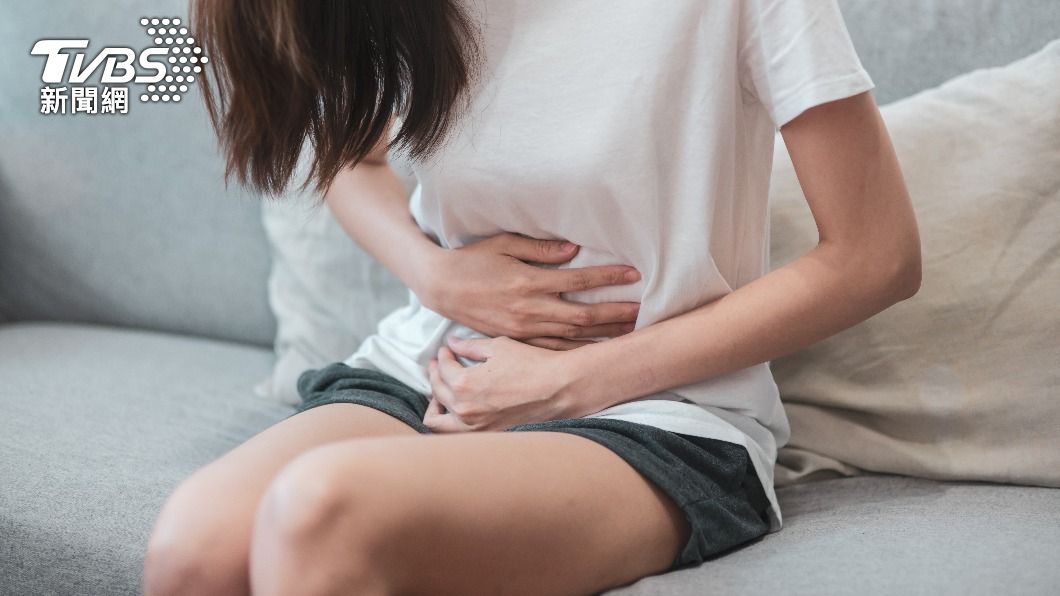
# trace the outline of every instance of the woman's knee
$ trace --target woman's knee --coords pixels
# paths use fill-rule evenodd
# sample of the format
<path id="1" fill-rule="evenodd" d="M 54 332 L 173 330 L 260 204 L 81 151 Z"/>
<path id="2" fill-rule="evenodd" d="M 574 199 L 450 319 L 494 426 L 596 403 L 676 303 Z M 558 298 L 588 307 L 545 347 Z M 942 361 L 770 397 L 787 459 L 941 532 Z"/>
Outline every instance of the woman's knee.
<path id="1" fill-rule="evenodd" d="M 245 588 L 246 554 L 248 537 L 239 531 L 237 519 L 225 506 L 231 507 L 233 503 L 227 499 L 222 489 L 210 480 L 211 474 L 201 469 L 183 481 L 167 499 L 155 522 L 147 546 L 144 563 L 144 595 L 149 596 L 179 594 L 207 595 L 240 593 Z"/>
<path id="2" fill-rule="evenodd" d="M 385 459 L 374 456 L 372 446 L 362 442 L 358 447 L 325 445 L 305 452 L 288 463 L 273 479 L 263 496 L 255 518 L 251 565 L 274 565 L 277 560 L 308 563 L 325 578 L 345 574 L 346 585 L 356 584 L 377 586 L 387 582 L 388 556 L 394 552 L 410 513 L 410 498 L 394 483 L 395 475 L 385 466 Z M 311 582 L 305 577 L 306 565 L 300 565 L 299 572 L 304 585 Z"/>
<path id="3" fill-rule="evenodd" d="M 385 461 L 375 456 L 370 441 L 361 441 L 354 446 L 322 445 L 299 455 L 281 469 L 269 484 L 262 498 L 255 520 L 255 531 L 263 530 L 272 533 L 277 538 L 293 542 L 316 543 L 341 530 L 343 539 L 367 548 L 391 530 L 396 521 L 400 521 L 407 499 L 395 492 L 393 484 L 394 475 L 386 466 Z"/>

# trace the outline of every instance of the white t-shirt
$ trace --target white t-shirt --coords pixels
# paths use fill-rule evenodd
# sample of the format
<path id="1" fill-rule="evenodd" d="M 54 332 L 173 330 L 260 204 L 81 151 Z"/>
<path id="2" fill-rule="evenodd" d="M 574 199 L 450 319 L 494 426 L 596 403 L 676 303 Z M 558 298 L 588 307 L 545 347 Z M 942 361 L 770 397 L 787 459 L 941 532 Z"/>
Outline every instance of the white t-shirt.
<path id="1" fill-rule="evenodd" d="M 872 89 L 874 84 L 859 61 L 835 0 L 533 0 L 467 0 L 470 13 L 483 24 L 484 74 L 473 90 L 473 103 L 446 144 L 429 161 L 411 162 L 419 184 L 410 200 L 410 211 L 424 232 L 443 247 L 455 248 L 507 231 L 534 237 L 570 240 L 582 248 L 560 268 L 610 264 L 633 265 L 642 275 L 640 282 L 565 293 L 564 298 L 582 302 L 641 301 L 636 330 L 715 300 L 769 272 L 768 190 L 776 130 L 809 107 Z M 746 446 L 772 506 L 770 533 L 781 529 L 782 518 L 773 487 L 777 448 L 787 443 L 791 431 L 768 361 L 753 366 L 609 407 L 589 416 L 638 422 L 674 432 L 718 439 Z M 388 315 L 345 363 L 386 372 L 426 395 L 431 393 L 426 367 L 448 335 L 486 337 L 427 309 L 410 291 L 410 303 Z"/>

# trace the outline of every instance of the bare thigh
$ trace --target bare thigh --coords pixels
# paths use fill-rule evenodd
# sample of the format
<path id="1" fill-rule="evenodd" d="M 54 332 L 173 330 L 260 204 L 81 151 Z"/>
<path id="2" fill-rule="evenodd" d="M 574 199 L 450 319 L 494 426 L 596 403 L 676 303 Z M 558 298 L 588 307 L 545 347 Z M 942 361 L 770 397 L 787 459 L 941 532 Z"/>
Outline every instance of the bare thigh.
<path id="1" fill-rule="evenodd" d="M 356 404 L 339 403 L 318 406 L 291 416 L 262 431 L 186 478 L 166 501 L 154 525 L 145 559 L 144 577 L 146 594 L 196 593 L 249 594 L 248 557 L 254 514 L 263 493 L 275 474 L 297 455 L 324 444 L 355 438 L 420 434 L 401 421 L 372 408 Z"/>
<path id="2" fill-rule="evenodd" d="M 251 582 L 255 594 L 430 594 L 434 596 L 478 594 L 591 594 L 669 569 L 690 534 L 680 509 L 662 491 L 611 450 L 585 437 L 561 432 L 529 431 L 525 432 L 486 432 L 381 438 L 336 442 L 316 449 L 296 459 L 277 475 L 261 505 L 251 546 Z"/>

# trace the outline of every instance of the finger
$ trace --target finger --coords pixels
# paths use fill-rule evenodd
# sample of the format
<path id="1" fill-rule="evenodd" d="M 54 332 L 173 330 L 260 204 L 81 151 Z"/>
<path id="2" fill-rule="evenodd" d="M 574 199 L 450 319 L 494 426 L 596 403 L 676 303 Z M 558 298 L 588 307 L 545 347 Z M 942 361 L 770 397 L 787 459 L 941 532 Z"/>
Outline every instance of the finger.
<path id="1" fill-rule="evenodd" d="M 590 340 L 571 340 L 563 338 L 553 337 L 536 337 L 518 340 L 524 343 L 538 347 L 554 350 L 569 350 L 598 342 Z"/>
<path id="2" fill-rule="evenodd" d="M 575 333 L 571 333 L 558 336 L 568 339 L 579 339 L 601 337 L 617 337 L 629 333 L 635 329 L 635 322 L 628 322 L 626 323 L 617 323 L 593 326 L 591 327 L 574 327 Z"/>
<path id="3" fill-rule="evenodd" d="M 431 394 L 423 419 L 422 417 L 422 422 L 430 428 L 433 426 L 436 419 L 446 413 L 440 402 Z"/>
<path id="4" fill-rule="evenodd" d="M 458 427 L 454 423 L 454 417 L 447 417 L 441 402 L 432 395 L 429 401 L 425 415 L 422 421 L 428 428 L 434 432 L 454 432 Z"/>
<path id="5" fill-rule="evenodd" d="M 607 324 L 588 327 L 583 327 L 573 324 L 543 321 L 531 326 L 523 336 L 528 337 L 542 336 L 572 339 L 580 339 L 600 337 L 614 337 L 625 334 L 633 330 L 635 326 L 634 322 Z"/>
<path id="6" fill-rule="evenodd" d="M 537 272 L 531 272 L 532 287 L 541 291 L 552 293 L 582 291 L 602 286 L 617 285 L 623 285 L 635 282 L 640 279 L 640 273 L 634 268 L 622 265 L 602 265 L 560 269 L 551 269 L 539 268 Z"/>
<path id="7" fill-rule="evenodd" d="M 639 316 L 640 302 L 607 302 L 591 304 L 565 299 L 555 296 L 548 296 L 534 301 L 523 313 L 525 317 L 534 322 L 521 330 L 517 337 L 551 336 L 573 338 L 599 337 L 601 336 L 612 337 L 632 331 L 632 327 L 626 327 L 623 323 L 635 323 Z M 573 325 L 584 329 L 571 330 Z"/>
<path id="8" fill-rule="evenodd" d="M 637 320 L 641 306 L 640 302 L 605 302 L 590 304 L 561 298 L 557 296 L 549 298 L 543 312 L 538 316 L 542 320 L 578 325 L 586 327 L 615 323 L 633 322 Z"/>
<path id="9" fill-rule="evenodd" d="M 439 373 L 439 367 L 437 362 L 432 360 L 428 368 L 428 376 L 430 381 L 432 392 L 432 397 L 440 403 L 450 414 L 454 408 L 455 401 L 455 397 L 451 389 L 441 377 Z"/>
<path id="10" fill-rule="evenodd" d="M 447 338 L 447 347 L 456 354 L 475 360 L 484 361 L 493 355 L 491 338 L 463 338 L 452 336 Z"/>
<path id="11" fill-rule="evenodd" d="M 428 412 L 423 421 L 425 425 L 433 432 L 438 433 L 445 433 L 466 432 L 470 429 L 451 413 L 440 414 L 435 411 Z"/>
<path id="12" fill-rule="evenodd" d="M 450 395 L 448 388 L 439 377 L 437 364 L 436 360 L 431 360 L 428 366 L 428 374 L 431 382 L 432 392 L 423 420 L 424 425 L 428 427 L 432 432 L 438 433 L 467 432 L 471 428 L 465 424 L 452 412 L 447 412 L 443 396 Z"/>
<path id="13" fill-rule="evenodd" d="M 444 433 L 452 433 L 469 432 L 473 430 L 470 427 L 464 424 L 452 413 L 448 413 L 436 418 L 433 422 L 434 424 L 433 432 Z"/>
<path id="14" fill-rule="evenodd" d="M 445 414 L 446 412 L 440 401 L 435 398 L 432 393 L 426 409 L 424 420 L 429 416 L 439 416 Z"/>
<path id="15" fill-rule="evenodd" d="M 540 239 L 532 238 L 513 233 L 503 233 L 500 239 L 503 253 L 527 262 L 546 263 L 560 263 L 570 260 L 578 251 L 579 246 L 562 240 Z"/>
<path id="16" fill-rule="evenodd" d="M 436 369 L 441 381 L 447 386 L 445 388 L 455 400 L 455 393 L 452 392 L 452 387 L 459 375 L 463 374 L 466 369 L 464 365 L 457 361 L 453 352 L 446 346 L 439 347 Z M 451 411 L 454 409 L 451 402 L 445 401 L 443 395 L 443 404 Z"/>

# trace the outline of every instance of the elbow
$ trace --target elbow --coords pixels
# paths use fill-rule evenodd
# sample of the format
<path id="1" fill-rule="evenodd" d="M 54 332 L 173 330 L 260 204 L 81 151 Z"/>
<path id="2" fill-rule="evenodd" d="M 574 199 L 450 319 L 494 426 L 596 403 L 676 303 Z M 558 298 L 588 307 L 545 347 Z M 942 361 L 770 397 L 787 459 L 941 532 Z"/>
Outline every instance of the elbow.
<path id="1" fill-rule="evenodd" d="M 895 248 L 893 242 L 889 248 L 869 249 L 862 243 L 855 247 L 824 243 L 819 244 L 818 249 L 824 251 L 825 259 L 834 265 L 836 271 L 860 298 L 875 305 L 875 312 L 879 312 L 916 295 L 920 291 L 922 276 L 922 266 L 918 241 L 912 248 Z"/>
<path id="2" fill-rule="evenodd" d="M 909 223 L 903 226 L 883 227 L 884 233 L 875 236 L 877 242 L 871 252 L 879 265 L 873 269 L 883 272 L 880 281 L 882 285 L 880 291 L 884 298 L 892 304 L 911 298 L 919 292 L 922 282 L 922 254 L 919 230 L 915 219 L 910 217 Z"/>
<path id="3" fill-rule="evenodd" d="M 894 283 L 898 296 L 898 301 L 909 299 L 916 295 L 920 290 L 922 279 L 922 274 L 920 261 L 918 257 L 915 262 L 905 266 L 897 277 Z"/>
<path id="4" fill-rule="evenodd" d="M 885 293 L 896 303 L 913 297 L 919 292 L 922 281 L 922 261 L 919 240 L 912 247 L 892 254 L 898 254 L 890 259 L 891 265 L 888 269 L 889 273 L 886 277 Z"/>

